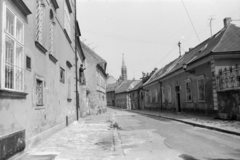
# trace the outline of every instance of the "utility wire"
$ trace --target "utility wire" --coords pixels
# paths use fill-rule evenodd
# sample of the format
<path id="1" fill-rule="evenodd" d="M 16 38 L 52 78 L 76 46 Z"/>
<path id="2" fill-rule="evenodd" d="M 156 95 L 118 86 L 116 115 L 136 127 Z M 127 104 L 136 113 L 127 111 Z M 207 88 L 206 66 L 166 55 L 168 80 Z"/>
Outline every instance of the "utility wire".
<path id="1" fill-rule="evenodd" d="M 183 1 L 184 0 L 181 0 L 187 14 L 193 28 L 197 37 L 199 41 L 200 44 L 200 40 L 198 35 L 196 31 L 192 21 L 189 14 Z"/>

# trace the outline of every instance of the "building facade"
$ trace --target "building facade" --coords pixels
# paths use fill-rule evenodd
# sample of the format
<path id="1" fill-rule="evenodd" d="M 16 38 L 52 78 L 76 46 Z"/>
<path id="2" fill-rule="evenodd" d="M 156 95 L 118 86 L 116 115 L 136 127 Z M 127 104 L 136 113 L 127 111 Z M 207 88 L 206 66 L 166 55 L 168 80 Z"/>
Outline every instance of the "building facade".
<path id="1" fill-rule="evenodd" d="M 91 49 L 86 45 L 82 42 L 81 43 L 81 47 L 82 45 L 83 52 L 86 58 L 85 62 L 85 66 L 86 70 L 84 72 L 86 80 L 86 84 L 88 97 L 89 112 L 90 114 L 94 114 L 98 113 L 99 108 L 105 107 L 107 103 L 106 92 L 106 78 L 107 80 L 106 68 L 107 64 L 105 60 L 103 59 L 98 55 Z"/>
<path id="2" fill-rule="evenodd" d="M 30 148 L 46 137 L 67 125 L 67 124 L 76 119 L 76 83 L 75 81 L 78 68 L 74 68 L 76 56 L 80 59 L 79 55 L 75 55 L 75 32 L 76 12 L 75 7 L 76 5 L 74 0 L 64 0 L 60 1 L 52 0 L 37 0 L 29 1 L 25 0 L 21 1 L 15 0 L 4 0 L 0 2 L 0 46 L 1 50 L 0 55 L 0 115 L 0 144 L 5 146 L 5 150 L 1 147 L 0 153 L 2 153 L 0 158 L 6 158 L 11 150 L 21 150 L 25 148 Z M 15 143 L 15 147 L 20 147 L 14 149 L 7 145 L 9 141 Z M 17 141 L 12 141 L 12 136 L 19 137 Z"/>
<path id="3" fill-rule="evenodd" d="M 240 46 L 238 45 L 240 42 L 240 36 L 239 27 L 231 23 L 231 19 L 227 18 L 224 21 L 224 28 L 211 37 L 168 64 L 159 70 L 144 84 L 145 94 L 151 98 L 145 101 L 145 107 L 151 107 L 157 109 L 167 109 L 179 112 L 185 111 L 186 112 L 199 112 L 207 114 L 218 113 L 225 115 L 225 117 L 234 119 L 238 118 L 240 113 L 239 102 L 239 76 Z M 158 103 L 153 103 L 154 95 L 154 89 L 158 89 L 157 94 L 159 99 Z"/>

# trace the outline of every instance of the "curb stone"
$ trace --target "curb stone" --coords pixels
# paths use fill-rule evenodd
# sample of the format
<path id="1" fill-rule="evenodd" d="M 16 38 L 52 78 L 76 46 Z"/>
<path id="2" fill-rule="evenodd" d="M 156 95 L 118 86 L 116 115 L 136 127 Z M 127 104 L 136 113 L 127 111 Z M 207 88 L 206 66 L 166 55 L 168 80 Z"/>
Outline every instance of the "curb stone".
<path id="1" fill-rule="evenodd" d="M 198 127 L 202 128 L 206 128 L 207 129 L 221 132 L 234 135 L 239 136 L 240 136 L 240 133 L 236 132 L 223 129 L 215 127 L 204 125 L 196 123 L 186 121 L 173 118 L 171 118 L 159 115 L 156 115 L 148 113 L 142 113 L 137 111 L 129 110 L 128 111 L 136 113 L 150 116 L 159 117 L 166 119 L 172 120 L 187 124 Z"/>

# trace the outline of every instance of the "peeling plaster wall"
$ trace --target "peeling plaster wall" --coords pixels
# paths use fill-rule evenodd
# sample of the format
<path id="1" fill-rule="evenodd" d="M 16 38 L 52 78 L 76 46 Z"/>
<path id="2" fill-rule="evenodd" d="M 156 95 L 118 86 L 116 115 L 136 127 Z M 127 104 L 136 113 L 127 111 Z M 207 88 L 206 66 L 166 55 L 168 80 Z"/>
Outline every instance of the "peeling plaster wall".
<path id="1" fill-rule="evenodd" d="M 55 14 L 55 21 L 56 23 L 54 27 L 55 32 L 54 37 L 54 55 L 57 60 L 56 65 L 49 57 L 49 53 L 43 53 L 35 46 L 36 8 L 36 1 L 24 1 L 32 13 L 25 18 L 19 12 L 9 0 L 7 3 L 24 23 L 25 31 L 24 38 L 25 42 L 24 47 L 24 56 L 28 55 L 31 59 L 31 70 L 24 69 L 24 92 L 28 93 L 25 99 L 0 98 L 0 137 L 22 129 L 26 129 L 26 138 L 27 140 L 39 135 L 45 131 L 46 131 L 61 123 L 65 123 L 67 115 L 69 119 L 74 119 L 76 115 L 75 86 L 75 67 L 70 68 L 66 65 L 66 61 L 68 61 L 74 66 L 75 61 L 74 46 L 75 43 L 70 44 L 67 39 L 63 31 L 63 1 L 58 1 L 59 8 Z M 43 45 L 48 51 L 49 47 L 49 13 L 50 7 L 47 0 L 44 1 L 46 7 L 44 10 L 44 16 Z M 36 105 L 36 77 L 41 77 L 43 80 L 43 106 L 40 107 Z M 64 68 L 65 72 L 65 83 L 60 82 L 60 67 Z M 68 79 L 70 76 L 71 83 L 70 87 L 72 101 L 67 101 L 68 95 Z M 73 16 L 72 21 L 71 30 L 74 31 L 73 20 Z M 24 58 L 24 68 L 25 66 L 25 56 Z M 2 0 L 0 6 L 2 9 Z M 0 35 L 2 35 L 1 31 Z"/>

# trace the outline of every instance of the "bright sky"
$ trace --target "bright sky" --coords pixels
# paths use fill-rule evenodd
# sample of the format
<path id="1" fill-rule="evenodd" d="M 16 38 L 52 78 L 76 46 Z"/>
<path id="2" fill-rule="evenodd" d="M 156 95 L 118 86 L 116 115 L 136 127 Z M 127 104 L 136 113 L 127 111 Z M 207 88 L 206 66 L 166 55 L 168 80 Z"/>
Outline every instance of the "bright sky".
<path id="1" fill-rule="evenodd" d="M 138 79 L 142 76 L 142 72 L 151 72 L 155 67 L 160 68 L 179 56 L 178 42 L 181 41 L 182 54 L 190 48 L 195 46 L 206 39 L 210 37 L 209 19 L 212 17 L 212 33 L 214 34 L 223 28 L 223 18 L 230 17 L 234 20 L 240 20 L 240 0 L 77 0 L 77 17 L 82 35 L 81 40 L 96 52 L 100 56 L 107 61 L 107 72 L 112 75 L 117 79 L 121 75 L 122 55 L 124 52 L 125 62 L 127 66 L 128 79 Z"/>

